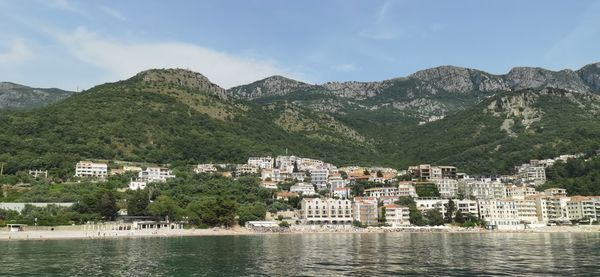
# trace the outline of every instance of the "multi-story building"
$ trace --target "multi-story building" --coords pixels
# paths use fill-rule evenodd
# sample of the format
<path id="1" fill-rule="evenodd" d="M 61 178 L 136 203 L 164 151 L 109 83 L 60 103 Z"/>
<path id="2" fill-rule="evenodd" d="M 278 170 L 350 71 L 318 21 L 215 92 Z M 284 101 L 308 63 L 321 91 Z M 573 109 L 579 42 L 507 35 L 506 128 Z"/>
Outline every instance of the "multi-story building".
<path id="1" fill-rule="evenodd" d="M 467 197 L 477 199 L 495 199 L 502 198 L 506 197 L 506 193 L 504 185 L 498 180 L 493 180 L 489 178 L 482 178 L 478 179 L 463 179 L 459 180 L 458 185 L 458 191 L 463 193 Z"/>
<path id="2" fill-rule="evenodd" d="M 76 164 L 75 177 L 87 177 L 106 178 L 108 174 L 108 168 L 107 164 L 103 163 L 94 163 L 90 161 L 81 161 Z"/>
<path id="3" fill-rule="evenodd" d="M 217 168 L 212 164 L 198 164 L 194 170 L 194 172 L 198 174 L 203 173 L 212 173 L 217 172 Z"/>
<path id="4" fill-rule="evenodd" d="M 300 194 L 304 196 L 311 195 L 315 195 L 316 193 L 313 185 L 309 183 L 298 183 L 290 187 L 290 192 L 292 192 Z"/>
<path id="5" fill-rule="evenodd" d="M 458 194 L 458 182 L 456 179 L 446 178 L 443 178 L 439 179 L 433 179 L 433 181 L 438 189 L 441 198 L 455 198 Z"/>
<path id="6" fill-rule="evenodd" d="M 511 199 L 479 199 L 478 201 L 479 214 L 480 218 L 484 221 L 487 227 L 491 229 L 508 230 L 523 229 L 524 225 L 518 217 L 516 203 Z"/>
<path id="7" fill-rule="evenodd" d="M 365 225 L 376 225 L 378 222 L 378 200 L 374 197 L 355 197 L 354 200 L 353 210 L 354 214 L 354 220 L 358 221 Z"/>
<path id="8" fill-rule="evenodd" d="M 274 182 L 282 182 L 286 180 L 291 180 L 293 176 L 289 173 L 283 172 L 282 173 L 280 169 L 263 169 L 261 172 L 261 179 L 264 180 L 270 180 Z"/>
<path id="9" fill-rule="evenodd" d="M 345 199 L 338 199 L 328 198 L 324 199 L 318 198 L 305 198 L 301 200 L 300 217 L 305 224 L 351 224 L 353 220 L 353 214 L 352 201 Z"/>
<path id="10" fill-rule="evenodd" d="M 328 179 L 329 186 L 331 191 L 333 191 L 338 188 L 344 188 L 349 185 L 349 181 L 342 178 L 340 174 L 335 174 L 337 175 L 330 175 Z"/>
<path id="11" fill-rule="evenodd" d="M 414 198 L 418 197 L 417 193 L 416 192 L 415 186 L 413 182 L 399 182 L 398 187 L 398 196 L 406 196 Z"/>
<path id="12" fill-rule="evenodd" d="M 171 173 L 173 172 L 169 169 L 164 167 L 148 167 L 144 170 L 139 172 L 138 175 L 138 179 L 145 181 L 149 183 L 156 182 L 165 182 L 168 178 L 173 178 L 177 177 Z"/>
<path id="13" fill-rule="evenodd" d="M 538 185 L 544 184 L 546 180 L 545 167 L 541 165 L 523 164 L 520 166 L 516 167 L 516 171 L 519 178 L 522 183 L 532 184 L 537 186 Z"/>
<path id="14" fill-rule="evenodd" d="M 327 187 L 328 178 L 329 174 L 329 170 L 325 168 L 320 168 L 322 169 L 316 169 L 310 170 L 311 183 L 315 185 L 319 188 L 323 188 Z"/>
<path id="15" fill-rule="evenodd" d="M 48 171 L 46 170 L 29 170 L 29 173 L 32 177 L 37 178 L 39 177 L 48 178 Z"/>
<path id="16" fill-rule="evenodd" d="M 238 176 L 239 176 L 251 174 L 258 174 L 260 168 L 246 164 L 241 164 L 243 165 L 238 165 L 235 172 L 237 177 Z"/>
<path id="17" fill-rule="evenodd" d="M 506 193 L 506 197 L 511 198 L 524 198 L 531 195 L 536 195 L 537 193 L 535 189 L 536 188 L 526 186 L 506 185 L 505 188 Z"/>
<path id="18" fill-rule="evenodd" d="M 394 228 L 399 227 L 410 225 L 410 212 L 408 207 L 398 205 L 394 204 L 389 204 L 382 207 L 385 209 L 385 220 L 387 224 Z"/>
<path id="19" fill-rule="evenodd" d="M 351 188 L 347 187 L 337 187 L 339 188 L 335 188 L 332 192 L 334 197 L 345 199 L 346 199 L 350 198 L 351 194 Z"/>
<path id="20" fill-rule="evenodd" d="M 378 198 L 384 196 L 398 196 L 398 188 L 396 187 L 379 187 L 375 188 L 365 189 L 364 194 L 370 197 Z"/>
<path id="21" fill-rule="evenodd" d="M 444 178 L 455 179 L 457 178 L 457 168 L 453 166 L 432 166 L 428 164 L 424 164 L 416 166 L 410 166 L 408 169 L 408 173 L 415 178 L 423 180 L 440 179 Z"/>
<path id="22" fill-rule="evenodd" d="M 265 157 L 250 157 L 247 162 L 248 165 L 256 167 L 260 169 L 272 169 L 273 167 L 273 158 L 269 156 Z"/>
<path id="23" fill-rule="evenodd" d="M 567 215 L 570 220 L 589 220 L 596 221 L 598 220 L 598 216 L 596 212 L 596 202 L 593 197 L 585 196 L 573 196 L 567 203 Z"/>

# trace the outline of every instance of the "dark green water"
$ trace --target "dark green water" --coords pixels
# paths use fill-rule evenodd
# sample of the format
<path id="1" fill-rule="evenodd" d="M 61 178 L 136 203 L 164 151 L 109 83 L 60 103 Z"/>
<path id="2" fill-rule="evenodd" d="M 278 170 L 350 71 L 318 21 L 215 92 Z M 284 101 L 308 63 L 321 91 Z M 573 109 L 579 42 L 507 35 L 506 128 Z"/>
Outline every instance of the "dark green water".
<path id="1" fill-rule="evenodd" d="M 600 234 L 415 234 L 395 233 L 391 234 L 326 234 L 156 238 L 104 240 L 22 241 L 0 242 L 1 257 L 0 276 L 41 276 L 51 275 L 74 276 L 371 276 L 394 275 L 441 276 L 499 275 L 512 276 L 600 276 Z"/>

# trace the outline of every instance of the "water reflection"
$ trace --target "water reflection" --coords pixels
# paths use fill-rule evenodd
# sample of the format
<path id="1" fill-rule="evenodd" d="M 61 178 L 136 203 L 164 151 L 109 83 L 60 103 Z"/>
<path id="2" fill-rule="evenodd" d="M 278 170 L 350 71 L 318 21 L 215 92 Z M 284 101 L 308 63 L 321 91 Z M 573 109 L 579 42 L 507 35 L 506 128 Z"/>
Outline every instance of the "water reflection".
<path id="1" fill-rule="evenodd" d="M 67 276 L 288 276 L 382 276 L 387 275 L 446 276 L 499 275 L 536 276 L 543 275 L 599 275 L 600 269 L 596 260 L 600 255 L 600 234 L 422 234 L 395 233 L 391 234 L 315 234 L 297 235 L 293 234 L 253 236 L 162 238 L 103 240 L 34 241 L 0 242 L 2 250 L 0 276 L 62 275 Z"/>

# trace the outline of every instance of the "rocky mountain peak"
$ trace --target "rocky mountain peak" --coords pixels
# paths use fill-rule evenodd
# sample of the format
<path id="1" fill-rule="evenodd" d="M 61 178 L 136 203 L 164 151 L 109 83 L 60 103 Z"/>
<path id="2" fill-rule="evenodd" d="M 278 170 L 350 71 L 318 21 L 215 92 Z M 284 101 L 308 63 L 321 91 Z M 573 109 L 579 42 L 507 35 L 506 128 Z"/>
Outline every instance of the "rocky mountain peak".
<path id="1" fill-rule="evenodd" d="M 133 78 L 137 78 L 144 82 L 160 82 L 164 84 L 170 84 L 211 93 L 223 98 L 226 97 L 225 89 L 211 82 L 208 78 L 201 74 L 196 72 L 184 69 L 151 69 L 139 73 Z"/>
<path id="2" fill-rule="evenodd" d="M 508 84 L 515 90 L 540 87 L 552 87 L 578 91 L 588 91 L 589 89 L 575 71 L 569 70 L 553 71 L 537 67 L 516 67 L 512 69 L 504 76 Z"/>
<path id="3" fill-rule="evenodd" d="M 474 91 L 490 91 L 507 90 L 508 88 L 504 81 L 497 76 L 477 70 L 453 66 L 442 66 L 419 71 L 413 74 L 409 75 L 409 78 L 416 79 L 432 84 L 433 86 L 447 91 L 464 93 Z"/>
<path id="4" fill-rule="evenodd" d="M 307 89 L 315 86 L 295 80 L 278 75 L 275 75 L 270 77 L 257 81 L 248 85 L 234 87 L 228 90 L 228 93 L 237 97 L 245 99 L 254 99 L 262 97 L 275 96 L 281 96 L 300 89 Z"/>
<path id="5" fill-rule="evenodd" d="M 586 85 L 588 85 L 592 90 L 596 91 L 600 91 L 600 62 L 598 63 L 590 64 L 585 66 L 576 72 Z"/>

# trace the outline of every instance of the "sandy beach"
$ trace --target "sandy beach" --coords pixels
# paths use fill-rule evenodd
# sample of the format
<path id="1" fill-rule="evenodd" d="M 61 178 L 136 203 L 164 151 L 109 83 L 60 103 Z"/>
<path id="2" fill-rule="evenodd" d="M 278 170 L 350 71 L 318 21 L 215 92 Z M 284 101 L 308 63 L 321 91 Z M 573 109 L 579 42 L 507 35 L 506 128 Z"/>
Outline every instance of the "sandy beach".
<path id="1" fill-rule="evenodd" d="M 253 230 L 239 227 L 228 229 L 219 228 L 205 229 L 188 229 L 172 230 L 168 229 L 148 230 L 118 230 L 96 231 L 68 230 L 57 230 L 51 231 L 47 230 L 37 231 L 32 230 L 16 232 L 0 231 L 0 241 L 45 240 L 74 239 L 118 239 L 129 238 L 162 237 L 203 236 L 224 236 L 247 235 L 290 234 L 301 234 L 356 233 L 360 234 L 377 233 L 492 233 L 596 233 L 600 232 L 600 225 L 581 225 L 579 226 L 549 226 L 524 230 L 491 231 L 479 228 L 463 228 L 443 226 L 433 227 L 373 228 L 359 228 L 349 227 L 341 228 L 322 226 L 294 226 L 289 229 L 266 231 L 268 230 Z"/>

